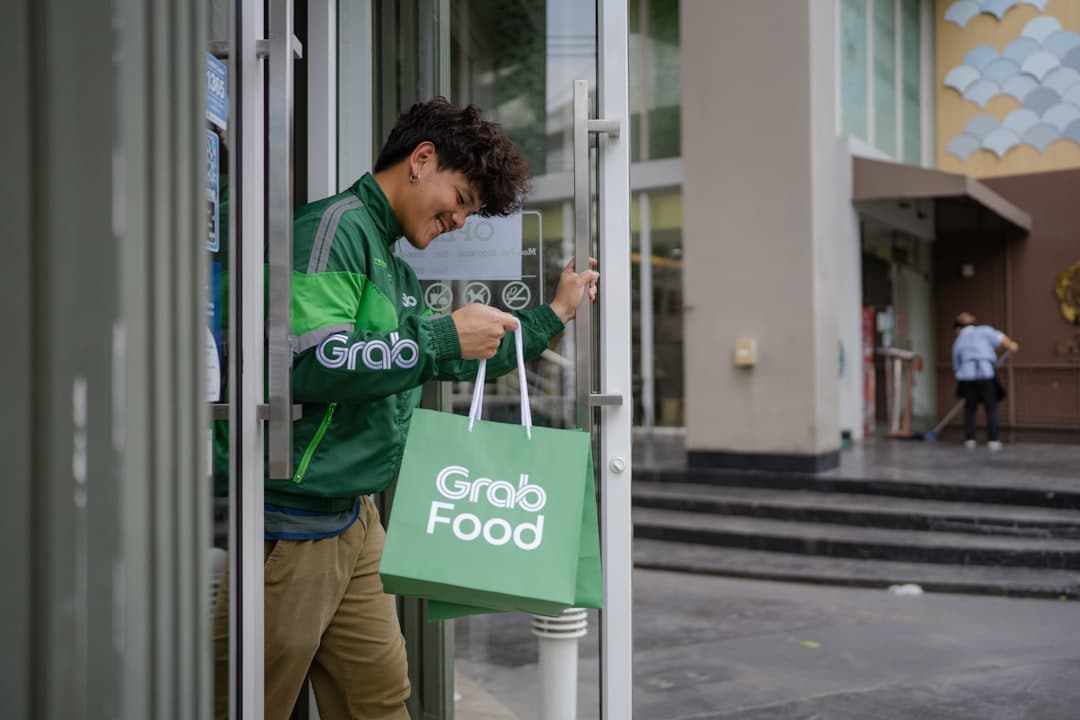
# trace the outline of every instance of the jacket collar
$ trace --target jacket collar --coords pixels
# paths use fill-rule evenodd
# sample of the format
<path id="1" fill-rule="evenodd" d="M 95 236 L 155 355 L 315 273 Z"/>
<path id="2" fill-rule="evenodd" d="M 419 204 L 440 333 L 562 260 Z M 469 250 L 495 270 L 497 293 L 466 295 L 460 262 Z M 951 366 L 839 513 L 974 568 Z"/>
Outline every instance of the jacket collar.
<path id="1" fill-rule="evenodd" d="M 366 207 L 380 234 L 387 245 L 393 245 L 402 235 L 402 229 L 394 212 L 387 198 L 371 173 L 366 173 L 349 189 L 359 197 Z"/>

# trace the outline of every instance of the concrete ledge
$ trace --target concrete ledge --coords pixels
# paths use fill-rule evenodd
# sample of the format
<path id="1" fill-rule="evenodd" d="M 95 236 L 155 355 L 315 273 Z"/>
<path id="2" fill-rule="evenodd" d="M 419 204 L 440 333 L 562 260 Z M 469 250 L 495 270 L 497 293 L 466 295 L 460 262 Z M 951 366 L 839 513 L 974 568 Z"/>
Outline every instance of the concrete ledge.
<path id="1" fill-rule="evenodd" d="M 741 453 L 714 451 L 688 450 L 687 463 L 689 468 L 754 470 L 776 472 L 811 473 L 823 472 L 840 466 L 840 451 L 836 450 L 818 454 Z"/>
<path id="2" fill-rule="evenodd" d="M 1000 595 L 1012 597 L 1080 598 L 1080 575 L 1077 571 L 1012 567 L 913 563 L 892 561 L 799 555 L 725 547 L 685 544 L 635 538 L 633 551 L 635 567 L 705 575 L 813 584 L 826 584 L 884 589 L 892 585 L 915 583 L 930 592 Z"/>

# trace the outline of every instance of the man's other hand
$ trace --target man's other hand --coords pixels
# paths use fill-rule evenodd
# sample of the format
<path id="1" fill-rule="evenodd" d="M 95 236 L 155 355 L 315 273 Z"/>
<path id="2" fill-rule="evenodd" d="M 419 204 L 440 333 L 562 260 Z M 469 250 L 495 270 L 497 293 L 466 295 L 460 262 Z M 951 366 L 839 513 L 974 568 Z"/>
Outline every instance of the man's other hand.
<path id="1" fill-rule="evenodd" d="M 590 268 L 579 273 L 575 271 L 573 258 L 571 259 L 562 272 L 554 300 L 550 304 L 552 309 L 564 324 L 573 319 L 587 288 L 590 301 L 595 301 L 597 293 L 597 284 L 600 274 Z M 589 262 L 590 267 L 596 266 L 597 260 L 590 257 Z"/>
<path id="2" fill-rule="evenodd" d="M 494 356 L 506 331 L 518 329 L 518 321 L 515 317 L 490 306 L 475 303 L 459 309 L 451 314 L 458 334 L 463 359 L 469 360 L 478 359 L 488 359 Z"/>

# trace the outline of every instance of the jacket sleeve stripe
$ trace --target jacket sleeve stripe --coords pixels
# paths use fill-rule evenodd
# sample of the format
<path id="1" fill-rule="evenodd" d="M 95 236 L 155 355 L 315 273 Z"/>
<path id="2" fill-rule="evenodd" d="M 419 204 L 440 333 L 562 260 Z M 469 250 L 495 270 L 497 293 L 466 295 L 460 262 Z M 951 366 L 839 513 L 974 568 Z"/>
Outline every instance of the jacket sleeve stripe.
<path id="1" fill-rule="evenodd" d="M 316 233 L 308 263 L 307 272 L 312 273 L 324 271 L 327 266 L 331 246 L 341 217 L 346 211 L 363 207 L 363 202 L 356 197 L 343 199 L 331 205 L 325 210 Z"/>
<path id="2" fill-rule="evenodd" d="M 290 337 L 290 346 L 294 354 L 298 354 L 317 346 L 321 343 L 329 336 L 335 333 L 340 332 L 352 333 L 356 327 L 352 324 L 342 323 L 313 330 L 298 336 L 295 335 Z"/>

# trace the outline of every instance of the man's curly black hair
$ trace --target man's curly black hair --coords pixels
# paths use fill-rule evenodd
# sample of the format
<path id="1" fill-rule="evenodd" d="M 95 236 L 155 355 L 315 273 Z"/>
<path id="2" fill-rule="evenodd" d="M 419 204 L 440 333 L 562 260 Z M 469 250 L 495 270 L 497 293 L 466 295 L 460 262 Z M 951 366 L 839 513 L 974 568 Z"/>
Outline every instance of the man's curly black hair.
<path id="1" fill-rule="evenodd" d="M 439 169 L 459 171 L 479 186 L 482 204 L 479 214 L 485 216 L 505 216 L 521 209 L 530 182 L 531 172 L 527 162 L 499 124 L 481 119 L 481 111 L 474 105 L 458 108 L 441 96 L 417 103 L 400 115 L 378 157 L 374 171 L 381 172 L 406 158 L 421 142 L 430 141 L 435 147 Z"/>

